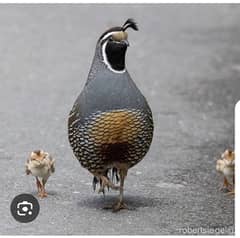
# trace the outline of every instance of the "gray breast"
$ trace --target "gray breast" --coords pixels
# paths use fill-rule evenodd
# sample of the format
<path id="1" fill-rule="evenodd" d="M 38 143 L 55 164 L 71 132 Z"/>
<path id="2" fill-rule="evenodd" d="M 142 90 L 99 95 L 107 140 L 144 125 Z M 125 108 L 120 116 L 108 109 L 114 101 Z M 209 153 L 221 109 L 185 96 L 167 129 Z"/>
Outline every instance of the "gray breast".
<path id="1" fill-rule="evenodd" d="M 123 73 L 114 73 L 106 69 L 101 71 L 101 73 L 96 74 L 96 77 L 88 82 L 74 104 L 73 110 L 75 115 L 72 119 L 73 120 L 79 119 L 82 123 L 86 117 L 93 113 L 97 111 L 101 111 L 103 112 L 112 110 L 125 109 L 140 109 L 141 111 L 151 115 L 151 111 L 144 96 L 141 93 L 131 78 L 127 71 Z"/>

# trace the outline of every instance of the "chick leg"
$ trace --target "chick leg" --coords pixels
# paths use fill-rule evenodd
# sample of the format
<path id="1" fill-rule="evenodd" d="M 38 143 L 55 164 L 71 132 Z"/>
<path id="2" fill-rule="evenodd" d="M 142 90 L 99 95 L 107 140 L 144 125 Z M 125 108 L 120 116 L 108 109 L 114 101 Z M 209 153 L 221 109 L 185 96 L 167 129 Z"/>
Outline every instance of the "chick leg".
<path id="1" fill-rule="evenodd" d="M 39 192 L 38 196 L 41 198 L 47 197 L 47 192 L 46 194 L 45 188 L 46 180 L 42 179 L 41 178 L 41 183 L 38 179 L 39 187 Z"/>
<path id="2" fill-rule="evenodd" d="M 42 192 L 42 197 L 47 197 L 48 194 L 46 193 L 45 186 L 47 181 L 44 179 L 42 181 L 43 184 L 42 189 L 43 187 Z"/>
<path id="3" fill-rule="evenodd" d="M 228 195 L 233 195 L 234 197 L 235 193 L 235 177 L 233 174 L 233 182 L 231 190 L 226 194 Z"/>
<path id="4" fill-rule="evenodd" d="M 127 175 L 127 170 L 125 169 L 121 169 L 119 173 L 120 175 L 120 189 L 119 200 L 113 207 L 113 212 L 116 212 L 122 209 L 128 209 L 127 205 L 124 203 L 123 199 L 124 185 L 124 181 Z"/>
<path id="5" fill-rule="evenodd" d="M 220 188 L 220 192 L 221 191 L 226 188 L 228 188 L 230 184 L 229 183 L 226 177 L 224 175 L 224 180 L 223 184 Z"/>
<path id="6" fill-rule="evenodd" d="M 36 176 L 36 183 L 38 192 L 38 196 L 41 196 L 42 190 L 42 186 L 40 182 Z"/>

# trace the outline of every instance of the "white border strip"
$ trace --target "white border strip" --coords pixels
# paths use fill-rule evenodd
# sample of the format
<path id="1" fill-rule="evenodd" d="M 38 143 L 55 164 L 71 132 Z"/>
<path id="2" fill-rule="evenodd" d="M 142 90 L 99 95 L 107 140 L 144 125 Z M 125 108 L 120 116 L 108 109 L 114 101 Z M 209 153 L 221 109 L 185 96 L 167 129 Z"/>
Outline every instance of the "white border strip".
<path id="1" fill-rule="evenodd" d="M 235 106 L 235 132 L 234 130 L 235 138 L 235 176 L 235 219 L 235 234 L 238 235 L 240 234 L 239 218 L 240 218 L 239 196 L 238 196 L 240 187 L 239 164 L 240 166 L 239 158 L 240 160 L 240 101 L 238 101 L 238 102 Z"/>
<path id="2" fill-rule="evenodd" d="M 101 43 L 103 41 L 111 35 L 117 33 L 121 31 L 113 31 L 111 32 L 110 32 L 106 34 L 105 34 L 103 38 L 101 38 Z"/>
<path id="3" fill-rule="evenodd" d="M 69 0 L 71 1 L 63 0 L 35 0 L 37 1 L 31 0 L 0 0 L 0 4 L 3 3 L 29 3 L 33 4 L 44 3 L 60 3 L 64 4 L 81 3 L 98 3 L 105 4 L 103 3 L 116 4 L 122 4 L 122 3 L 126 4 L 130 3 L 151 4 L 156 4 L 160 3 L 169 4 L 176 4 L 174 3 L 181 4 L 189 4 L 195 3 L 193 4 L 213 3 L 219 4 L 228 3 L 226 4 L 235 3 L 240 3 L 240 0 L 225 1 L 207 0 L 194 0 L 196 1 L 190 0 L 151 0 L 147 1 L 141 0 L 114 0 L 116 1 L 110 0 Z"/>

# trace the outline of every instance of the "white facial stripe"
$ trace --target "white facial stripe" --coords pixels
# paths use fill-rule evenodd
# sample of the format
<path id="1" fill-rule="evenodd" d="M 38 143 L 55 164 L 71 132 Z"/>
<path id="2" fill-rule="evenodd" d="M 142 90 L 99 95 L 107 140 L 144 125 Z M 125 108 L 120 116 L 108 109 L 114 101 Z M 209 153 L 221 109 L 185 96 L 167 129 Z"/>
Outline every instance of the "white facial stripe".
<path id="1" fill-rule="evenodd" d="M 114 32 L 110 32 L 105 35 L 101 40 L 101 43 L 103 41 L 111 35 L 117 33 L 121 31 L 112 31 Z"/>
<path id="2" fill-rule="evenodd" d="M 117 73 L 123 73 L 127 70 L 125 68 L 122 70 L 114 70 L 111 66 L 107 59 L 107 56 L 105 51 L 107 43 L 107 41 L 103 44 L 102 49 L 103 61 L 105 64 L 112 72 Z"/>

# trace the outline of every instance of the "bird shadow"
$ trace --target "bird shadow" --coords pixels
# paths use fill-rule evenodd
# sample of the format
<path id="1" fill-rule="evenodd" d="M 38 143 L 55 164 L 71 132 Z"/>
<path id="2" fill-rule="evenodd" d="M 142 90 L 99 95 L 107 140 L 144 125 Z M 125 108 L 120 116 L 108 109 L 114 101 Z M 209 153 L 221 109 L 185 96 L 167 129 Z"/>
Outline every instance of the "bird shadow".
<path id="1" fill-rule="evenodd" d="M 136 210 L 140 208 L 153 208 L 172 205 L 175 202 L 165 198 L 154 198 L 142 196 L 126 195 L 124 198 L 124 202 L 126 203 L 130 210 Z M 104 207 L 115 204 L 119 198 L 113 195 L 106 195 L 101 197 L 97 196 L 91 197 L 87 197 L 77 202 L 77 205 L 81 207 L 85 207 L 95 209 L 104 209 Z"/>

